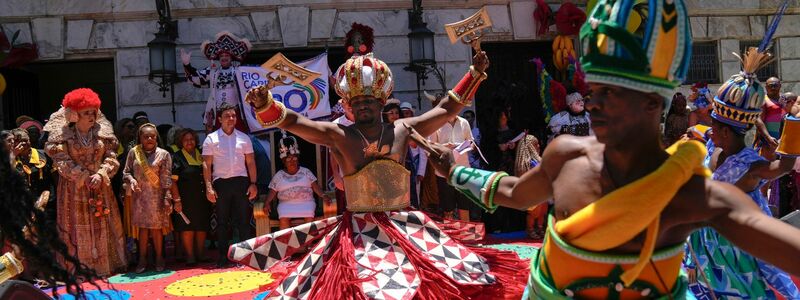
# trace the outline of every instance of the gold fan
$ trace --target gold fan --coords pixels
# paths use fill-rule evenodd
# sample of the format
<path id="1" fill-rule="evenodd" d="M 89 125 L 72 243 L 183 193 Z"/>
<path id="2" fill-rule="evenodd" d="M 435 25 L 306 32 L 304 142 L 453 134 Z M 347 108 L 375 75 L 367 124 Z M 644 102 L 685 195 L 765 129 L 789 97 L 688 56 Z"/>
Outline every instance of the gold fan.
<path id="1" fill-rule="evenodd" d="M 483 29 L 491 27 L 492 23 L 485 6 L 478 11 L 478 12 L 463 20 L 445 25 L 445 30 L 452 43 L 456 43 L 456 41 L 460 40 L 465 44 L 470 44 L 477 52 L 481 51 L 480 44 L 480 40 L 483 36 Z"/>

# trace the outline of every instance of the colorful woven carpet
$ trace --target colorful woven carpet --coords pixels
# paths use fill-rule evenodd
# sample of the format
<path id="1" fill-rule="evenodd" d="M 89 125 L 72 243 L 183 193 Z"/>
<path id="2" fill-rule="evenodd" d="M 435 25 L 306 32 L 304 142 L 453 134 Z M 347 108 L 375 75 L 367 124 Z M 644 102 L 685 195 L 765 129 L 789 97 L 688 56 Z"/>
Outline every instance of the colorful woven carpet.
<path id="1" fill-rule="evenodd" d="M 160 299 L 197 299 L 197 298 L 218 300 L 225 299 L 262 299 L 267 291 L 261 287 L 272 282 L 270 274 L 243 268 L 214 269 L 212 265 L 202 265 L 192 268 L 170 270 L 159 272 L 148 272 L 141 274 L 127 273 L 118 275 L 108 278 L 108 283 L 98 283 L 103 290 L 99 291 L 93 286 L 85 283 L 84 288 L 90 291 L 86 298 L 92 300 L 116 300 L 139 299 L 151 300 Z M 61 295 L 58 299 L 69 300 L 76 299 L 69 295 Z M 64 293 L 63 287 L 58 293 Z"/>
<path id="2" fill-rule="evenodd" d="M 268 292 L 264 287 L 272 281 L 269 273 L 253 271 L 249 268 L 239 268 L 215 269 L 212 264 L 200 265 L 193 268 L 178 268 L 161 272 L 148 272 L 141 274 L 125 273 L 108 278 L 109 284 L 101 283 L 102 292 L 89 284 L 85 284 L 84 288 L 90 291 L 85 295 L 87 300 L 134 300 L 141 299 L 145 300 L 176 299 L 208 299 L 212 300 L 231 299 L 246 299 L 263 300 Z M 541 241 L 535 241 L 526 237 L 524 233 L 489 234 L 483 242 L 485 246 L 498 249 L 515 251 L 522 259 L 530 259 L 533 254 L 533 249 L 541 246 Z M 58 299 L 69 300 L 76 299 L 69 295 L 61 295 Z M 800 283 L 799 278 L 794 278 L 795 282 Z M 181 267 L 177 262 L 172 266 Z M 63 288 L 58 291 L 63 294 Z"/>
<path id="3" fill-rule="evenodd" d="M 251 299 L 260 300 L 265 298 L 268 291 L 264 288 L 272 282 L 270 273 L 254 271 L 249 268 L 239 268 L 215 269 L 212 264 L 202 264 L 192 268 L 183 268 L 181 263 L 171 263 L 174 269 L 161 272 L 148 272 L 141 274 L 128 273 L 116 275 L 108 278 L 108 283 L 98 283 L 104 291 L 98 291 L 96 287 L 85 283 L 84 288 L 88 291 L 86 299 L 93 300 L 134 300 L 141 299 L 145 300 L 168 299 L 207 299 L 211 300 L 232 299 Z M 482 243 L 487 246 L 498 249 L 515 251 L 524 259 L 530 259 L 533 247 L 539 247 L 540 243 L 527 238 L 522 234 L 502 234 L 500 235 L 489 235 Z M 59 299 L 69 300 L 76 299 L 69 295 L 60 295 Z M 63 294 L 65 289 L 61 288 L 58 293 Z M 211 252 L 211 257 L 215 257 Z"/>

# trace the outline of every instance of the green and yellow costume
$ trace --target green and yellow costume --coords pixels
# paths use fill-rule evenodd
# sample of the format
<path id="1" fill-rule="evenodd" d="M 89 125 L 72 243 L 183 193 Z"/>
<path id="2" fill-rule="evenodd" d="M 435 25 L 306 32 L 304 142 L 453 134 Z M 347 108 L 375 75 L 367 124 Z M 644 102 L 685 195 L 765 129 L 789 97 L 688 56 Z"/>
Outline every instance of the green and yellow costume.
<path id="1" fill-rule="evenodd" d="M 551 221 L 544 243 L 536 258 L 532 262 L 529 288 L 531 299 L 561 299 L 568 297 L 595 299 L 634 299 L 643 297 L 652 298 L 677 299 L 684 298 L 687 284 L 680 274 L 683 255 L 683 243 L 656 250 L 655 246 L 660 220 L 660 214 L 681 187 L 694 175 L 709 176 L 710 172 L 701 165 L 706 152 L 704 146 L 700 142 L 692 141 L 674 145 L 667 151 L 673 155 L 654 172 L 636 181 L 614 191 L 580 210 L 568 218 L 557 222 Z M 619 255 L 606 252 L 631 240 L 643 231 L 647 231 L 644 245 L 639 255 Z"/>
<path id="2" fill-rule="evenodd" d="M 531 273 L 527 292 L 531 299 L 636 299 L 640 298 L 681 299 L 686 297 L 687 284 L 681 273 L 684 244 L 655 249 L 661 213 L 677 192 L 693 175 L 707 176 L 711 173 L 701 165 L 706 153 L 704 144 L 692 141 L 674 145 L 667 150 L 671 155 L 656 171 L 608 194 L 564 220 L 556 221 L 552 218 L 543 246 L 531 263 Z M 676 88 L 685 78 L 690 59 L 692 38 L 685 3 L 681 0 L 650 0 L 646 6 L 648 11 L 646 21 L 636 28 L 627 28 L 629 19 L 635 14 L 639 17 L 643 6 L 637 0 L 600 0 L 594 7 L 580 34 L 584 52 L 581 62 L 588 82 L 606 84 L 663 96 L 667 108 Z M 492 200 L 499 181 L 506 174 L 460 167 L 455 167 L 451 173 L 449 182 L 484 209 L 491 211 L 497 207 Z M 634 239 L 644 231 L 646 235 L 643 247 L 638 255 L 620 255 L 608 252 Z"/>
<path id="3" fill-rule="evenodd" d="M 661 213 L 681 187 L 694 175 L 709 176 L 710 172 L 701 165 L 707 151 L 700 142 L 689 141 L 674 145 L 667 151 L 673 155 L 651 174 L 612 192 L 582 209 L 566 219 L 556 222 L 551 217 L 550 224 L 543 246 L 532 262 L 528 290 L 531 299 L 564 299 L 572 297 L 594 299 L 634 299 L 642 297 L 653 298 L 678 299 L 684 298 L 687 284 L 680 274 L 683 255 L 683 244 L 655 250 L 655 246 Z M 490 210 L 496 207 L 492 199 L 497 186 L 495 177 L 503 177 L 502 173 L 461 167 L 455 167 L 451 173 L 450 182 L 482 208 Z M 639 255 L 617 255 L 606 252 L 631 240 L 643 231 L 647 231 L 644 246 Z"/>

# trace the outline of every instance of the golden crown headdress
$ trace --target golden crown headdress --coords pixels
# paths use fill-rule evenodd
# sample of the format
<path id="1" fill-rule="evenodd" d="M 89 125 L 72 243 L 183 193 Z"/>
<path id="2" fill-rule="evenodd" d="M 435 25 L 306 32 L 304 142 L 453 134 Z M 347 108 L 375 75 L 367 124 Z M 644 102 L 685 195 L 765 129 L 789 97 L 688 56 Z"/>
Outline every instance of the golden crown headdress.
<path id="1" fill-rule="evenodd" d="M 335 73 L 335 78 L 336 82 L 335 87 L 336 93 L 346 101 L 358 96 L 371 96 L 385 101 L 393 91 L 393 79 L 391 70 L 385 62 L 373 57 L 372 53 L 367 54 L 352 57 L 345 62 Z"/>

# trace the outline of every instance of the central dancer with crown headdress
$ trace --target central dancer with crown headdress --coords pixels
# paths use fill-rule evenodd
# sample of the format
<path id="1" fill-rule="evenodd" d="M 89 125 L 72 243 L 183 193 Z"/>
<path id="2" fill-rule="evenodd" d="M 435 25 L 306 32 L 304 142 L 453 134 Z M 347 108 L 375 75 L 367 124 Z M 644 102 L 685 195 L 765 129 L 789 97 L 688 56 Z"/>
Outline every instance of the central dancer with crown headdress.
<path id="1" fill-rule="evenodd" d="M 406 126 L 414 126 L 423 137 L 429 135 L 470 104 L 479 85 L 487 76 L 484 72 L 490 63 L 482 50 L 474 58 L 472 67 L 459 83 L 439 105 L 421 116 L 401 119 L 389 124 L 381 124 L 381 111 L 393 88 L 392 72 L 384 62 L 368 54 L 351 57 L 336 71 L 336 92 L 352 109 L 356 123 L 348 126 L 310 120 L 286 108 L 281 102 L 274 101 L 266 85 L 249 90 L 246 99 L 256 110 L 256 116 L 263 125 L 282 128 L 314 143 L 330 147 L 343 172 L 348 211 L 339 216 L 283 230 L 234 245 L 229 250 L 229 258 L 262 270 L 279 271 L 282 261 L 306 246 L 312 248 L 299 262 L 289 265 L 269 297 L 287 299 L 455 299 L 521 297 L 528 268 L 515 253 L 486 248 L 467 247 L 444 232 L 422 212 L 404 210 L 410 206 L 409 172 L 404 167 L 409 132 Z"/>

